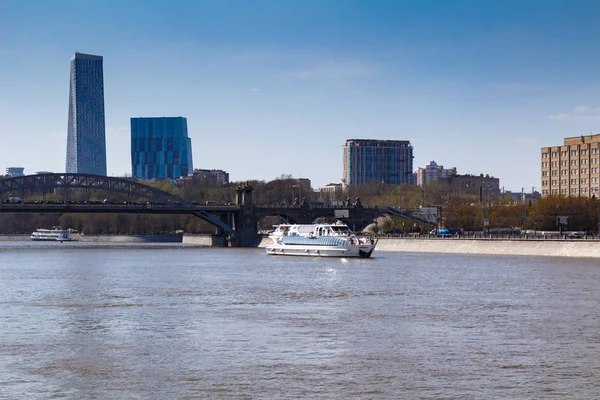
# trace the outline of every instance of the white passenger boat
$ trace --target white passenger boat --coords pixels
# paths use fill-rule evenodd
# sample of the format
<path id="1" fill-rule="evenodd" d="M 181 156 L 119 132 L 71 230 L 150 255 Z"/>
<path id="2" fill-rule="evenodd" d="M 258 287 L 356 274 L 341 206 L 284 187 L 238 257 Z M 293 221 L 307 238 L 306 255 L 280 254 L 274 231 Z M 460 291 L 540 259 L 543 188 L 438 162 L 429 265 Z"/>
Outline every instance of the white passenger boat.
<path id="1" fill-rule="evenodd" d="M 31 234 L 31 240 L 36 241 L 70 241 L 72 240 L 70 236 L 70 230 L 64 230 L 59 227 L 54 227 L 51 229 L 38 229 Z"/>
<path id="2" fill-rule="evenodd" d="M 370 257 L 376 245 L 377 241 L 371 237 L 356 235 L 344 224 L 337 223 L 335 224 L 314 224 L 310 225 L 288 224 L 275 225 L 275 229 L 269 236 L 271 243 L 266 245 L 266 253 L 272 255 L 322 256 L 333 257 Z"/>

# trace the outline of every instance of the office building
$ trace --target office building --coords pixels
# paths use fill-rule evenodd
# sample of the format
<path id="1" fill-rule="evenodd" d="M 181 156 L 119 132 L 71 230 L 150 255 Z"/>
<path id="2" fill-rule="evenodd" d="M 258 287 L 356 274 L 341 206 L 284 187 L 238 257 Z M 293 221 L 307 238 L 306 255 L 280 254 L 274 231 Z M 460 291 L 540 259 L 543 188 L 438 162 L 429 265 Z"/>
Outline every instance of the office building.
<path id="1" fill-rule="evenodd" d="M 343 147 L 343 171 L 342 184 L 347 185 L 359 185 L 369 183 L 382 183 L 395 185 L 400 184 L 413 184 L 413 148 L 409 141 L 401 140 L 348 139 Z"/>
<path id="2" fill-rule="evenodd" d="M 149 180 L 158 179 L 178 179 L 192 174 L 193 168 L 191 140 L 188 136 L 187 121 L 185 117 L 142 117 L 138 118 L 131 118 L 131 144 L 132 176 L 138 178 Z"/>
<path id="3" fill-rule="evenodd" d="M 99 56 L 80 53 L 75 53 L 71 59 L 69 104 L 66 161 L 66 173 L 83 173 L 101 175 L 107 175 L 106 156 L 105 121 L 103 77 L 103 57 Z"/>
<path id="4" fill-rule="evenodd" d="M 417 185 L 422 186 L 435 181 L 450 177 L 452 175 L 456 175 L 457 172 L 456 167 L 449 169 L 444 169 L 443 166 L 439 165 L 434 161 L 431 161 L 429 164 L 422 168 L 420 166 L 415 173 L 415 181 Z"/>
<path id="5" fill-rule="evenodd" d="M 206 178 L 216 183 L 229 184 L 229 173 L 223 170 L 213 169 L 195 169 L 193 172 L 193 176 L 197 176 Z"/>
<path id="6" fill-rule="evenodd" d="M 564 139 L 564 144 L 560 146 L 545 147 L 541 148 L 541 190 L 542 196 L 553 195 L 577 196 L 590 197 L 599 195 L 600 141 L 600 134 L 570 137 Z"/>
<path id="7" fill-rule="evenodd" d="M 7 168 L 6 169 L 6 174 L 10 177 L 8 178 L 12 178 L 24 176 L 24 168 L 22 167 L 9 167 Z"/>

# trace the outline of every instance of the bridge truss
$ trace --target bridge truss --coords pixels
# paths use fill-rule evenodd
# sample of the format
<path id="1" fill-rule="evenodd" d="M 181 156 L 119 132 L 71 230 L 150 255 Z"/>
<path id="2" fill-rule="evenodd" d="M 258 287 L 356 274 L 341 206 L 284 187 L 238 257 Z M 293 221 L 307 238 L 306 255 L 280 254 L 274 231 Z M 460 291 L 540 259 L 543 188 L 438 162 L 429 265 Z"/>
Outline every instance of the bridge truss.
<path id="1" fill-rule="evenodd" d="M 63 174 L 54 173 L 50 174 L 41 174 L 10 178 L 0 180 L 0 196 L 10 193 L 16 196 L 23 193 L 27 190 L 41 190 L 44 194 L 51 190 L 59 188 L 71 189 L 72 188 L 92 190 L 100 190 L 110 192 L 120 192 L 132 197 L 143 198 L 153 202 L 191 204 L 191 203 L 179 197 L 144 184 L 129 179 L 103 176 L 88 174 L 79 174 L 65 173 Z"/>
<path id="2" fill-rule="evenodd" d="M 179 197 L 144 184 L 128 179 L 87 174 L 59 173 L 25 175 L 20 177 L 0 179 L 0 198 L 3 202 L 8 195 L 24 199 L 26 191 L 36 191 L 41 192 L 44 199 L 40 206 L 29 206 L 19 211 L 13 207 L 1 211 L 10 212 L 35 212 L 36 208 L 43 212 L 64 212 L 65 209 L 54 207 L 49 208 L 46 204 L 46 194 L 51 193 L 56 189 L 84 189 L 89 191 L 94 190 L 125 194 L 131 198 L 146 199 L 148 202 L 180 207 L 171 210 L 171 214 L 180 213 L 188 213 L 196 216 L 230 233 L 234 232 L 233 228 L 214 216 L 208 211 L 195 206 L 190 202 Z M 128 212 L 122 209 L 109 207 L 97 210 L 93 207 L 77 207 L 78 212 L 112 212 Z M 145 212 L 154 213 L 161 213 L 161 208 L 151 207 Z M 75 207 L 70 207 L 66 209 L 75 211 Z M 64 194 L 68 196 L 68 191 Z"/>

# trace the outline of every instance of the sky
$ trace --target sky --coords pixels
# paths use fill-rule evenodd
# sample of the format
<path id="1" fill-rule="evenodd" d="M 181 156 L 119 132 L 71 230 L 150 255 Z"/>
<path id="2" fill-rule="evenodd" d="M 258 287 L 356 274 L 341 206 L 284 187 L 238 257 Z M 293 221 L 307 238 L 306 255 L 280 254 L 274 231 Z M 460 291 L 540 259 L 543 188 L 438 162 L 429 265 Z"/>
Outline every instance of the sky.
<path id="1" fill-rule="evenodd" d="M 142 116 L 186 116 L 195 168 L 227 170 L 232 181 L 275 179 L 283 174 L 310 179 L 314 188 L 342 180 L 342 147 L 347 139 L 409 140 L 414 148 L 414 170 L 433 160 L 447 168 L 456 167 L 459 174 L 488 174 L 498 178 L 505 190 L 540 189 L 540 147 L 561 145 L 565 137 L 600 133 L 600 23 L 600 1 L 517 0 L 437 0 L 224 0 L 162 1 L 0 0 L 0 168 L 23 166 L 27 175 L 40 171 L 65 172 L 70 57 L 75 51 L 103 56 L 108 175 L 121 176 L 131 173 L 130 118 Z"/>

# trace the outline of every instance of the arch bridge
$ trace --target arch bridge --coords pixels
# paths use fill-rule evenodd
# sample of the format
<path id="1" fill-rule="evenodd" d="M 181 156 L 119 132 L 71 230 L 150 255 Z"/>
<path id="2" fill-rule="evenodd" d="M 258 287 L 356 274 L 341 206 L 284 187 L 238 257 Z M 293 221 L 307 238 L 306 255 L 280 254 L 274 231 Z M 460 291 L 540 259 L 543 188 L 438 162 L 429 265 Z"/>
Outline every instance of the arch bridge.
<path id="1" fill-rule="evenodd" d="M 130 179 L 86 174 L 60 173 L 50 173 L 0 179 L 0 212 L 59 213 L 69 212 L 76 213 L 116 213 L 191 214 L 204 220 L 230 236 L 231 244 L 235 246 L 253 246 L 259 238 L 257 234 L 257 222 L 265 216 L 280 216 L 293 223 L 310 223 L 321 216 L 344 220 L 352 229 L 361 229 L 370 223 L 378 216 L 386 213 L 386 209 L 359 207 L 325 207 L 313 208 L 305 204 L 293 207 L 279 207 L 257 206 L 252 203 L 252 187 L 244 184 L 236 189 L 236 205 L 219 206 L 215 205 L 201 206 L 169 193 Z M 121 195 L 121 201 L 92 201 L 92 197 L 97 197 L 101 193 L 110 199 L 111 195 Z M 47 195 L 63 195 L 62 201 L 47 201 Z M 79 201 L 69 200 L 69 193 L 76 190 L 71 199 L 78 198 Z M 28 198 L 42 198 L 42 200 L 28 201 Z M 147 203 L 140 203 L 139 199 L 144 199 Z M 130 201 L 122 202 L 123 197 Z"/>
<path id="2" fill-rule="evenodd" d="M 166 214 L 192 214 L 204 220 L 230 234 L 235 232 L 232 227 L 233 215 L 240 209 L 234 206 L 224 207 L 201 207 L 177 196 L 130 179 L 87 174 L 61 173 L 50 173 L 0 179 L 0 198 L 2 202 L 0 212 L 67 212 L 90 213 L 143 213 Z M 111 194 L 121 194 L 129 200 L 136 200 L 136 202 L 128 201 L 118 203 L 111 201 L 91 201 L 92 195 L 99 192 L 111 199 Z M 69 199 L 70 189 L 78 189 L 84 192 L 85 201 L 74 201 Z M 47 201 L 47 195 L 56 193 L 57 189 L 65 189 L 61 194 L 64 198 L 59 202 Z M 42 200 L 33 202 L 27 201 L 27 197 L 32 196 L 39 197 L 41 194 Z M 147 203 L 137 203 L 141 198 Z"/>

